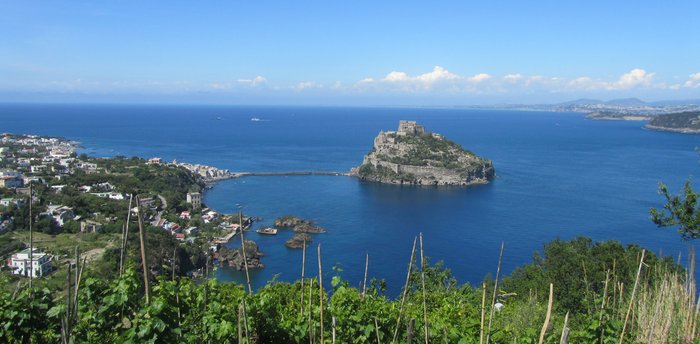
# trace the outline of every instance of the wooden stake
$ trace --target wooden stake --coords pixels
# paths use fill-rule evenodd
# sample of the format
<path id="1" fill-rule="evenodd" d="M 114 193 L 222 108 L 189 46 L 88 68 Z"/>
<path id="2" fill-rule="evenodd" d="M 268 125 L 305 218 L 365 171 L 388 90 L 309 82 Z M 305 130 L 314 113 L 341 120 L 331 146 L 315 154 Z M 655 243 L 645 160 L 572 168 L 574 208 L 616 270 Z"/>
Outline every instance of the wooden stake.
<path id="1" fill-rule="evenodd" d="M 366 287 L 368 272 L 368 264 L 369 256 L 370 255 L 366 254 L 366 258 L 364 275 L 363 284 L 362 297 L 364 298 L 366 294 Z"/>
<path id="2" fill-rule="evenodd" d="M 34 272 L 33 265 L 33 185 L 31 181 L 30 183 L 29 207 L 29 242 L 30 247 L 29 254 L 29 261 L 30 265 L 29 272 L 29 284 L 30 294 L 33 286 L 33 270 Z M 26 263 L 25 265 L 25 273 L 26 271 Z"/>
<path id="3" fill-rule="evenodd" d="M 606 278 L 604 288 L 603 298 L 601 304 L 601 309 L 599 319 L 599 324 L 601 328 L 600 342 L 598 343 L 603 344 L 604 338 L 605 326 L 603 326 L 603 320 L 605 305 L 609 280 L 610 274 L 610 270 L 607 270 L 606 274 Z"/>
<path id="4" fill-rule="evenodd" d="M 640 262 L 638 270 L 633 288 L 631 297 L 628 309 L 625 318 L 620 336 L 619 343 L 622 344 L 624 340 L 624 336 L 626 331 L 626 327 L 632 310 L 633 304 L 635 297 L 638 284 L 643 264 L 645 254 L 645 250 L 643 248 L 641 255 Z"/>
<path id="5" fill-rule="evenodd" d="M 336 342 L 336 320 L 334 316 L 332 318 L 332 343 L 335 344 Z"/>
<path id="6" fill-rule="evenodd" d="M 126 247 L 128 240 L 128 231 L 130 219 L 131 209 L 133 194 L 130 194 L 128 207 L 127 212 L 126 222 L 124 226 L 123 225 L 122 237 L 121 250 L 120 255 L 119 276 L 121 277 L 123 270 L 124 261 L 126 252 Z"/>
<path id="7" fill-rule="evenodd" d="M 313 336 L 312 315 L 312 293 L 313 285 L 315 280 L 312 277 L 310 280 L 309 301 L 308 314 L 309 334 L 309 343 L 312 344 L 313 342 Z"/>
<path id="8" fill-rule="evenodd" d="M 243 305 L 242 302 L 239 306 L 238 311 L 238 344 L 242 344 L 243 342 L 243 337 L 242 320 L 241 322 L 243 315 Z"/>
<path id="9" fill-rule="evenodd" d="M 414 260 L 417 238 L 414 238 L 413 248 L 412 249 L 410 261 L 409 260 L 407 275 L 401 302 L 400 307 L 399 314 L 398 316 L 393 338 L 392 343 L 396 342 L 398 335 L 399 327 L 401 319 L 405 301 L 408 291 L 408 285 Z"/>
<path id="10" fill-rule="evenodd" d="M 242 247 L 241 245 L 243 255 L 245 272 L 246 274 L 246 279 L 249 293 L 252 294 L 252 290 L 249 273 L 247 262 L 245 246 L 244 235 L 244 231 L 242 219 L 242 214 L 239 210 L 239 221 L 240 227 L 239 225 Z"/>
<path id="11" fill-rule="evenodd" d="M 77 319 L 78 313 L 78 295 L 81 283 L 82 275 L 86 262 L 87 257 L 84 257 L 81 265 L 79 271 L 76 271 L 77 280 L 75 288 L 74 299 L 73 308 L 74 306 L 73 314 L 73 318 Z"/>
<path id="12" fill-rule="evenodd" d="M 143 216 L 139 197 L 137 195 L 136 199 L 138 212 L 137 216 L 138 218 L 139 233 L 140 245 L 141 257 L 143 273 L 146 304 L 150 304 L 150 295 L 148 267 L 146 256 L 145 237 L 143 222 Z"/>
<path id="13" fill-rule="evenodd" d="M 407 344 L 412 344 L 414 329 L 415 318 L 411 318 L 408 324 L 407 333 Z"/>
<path id="14" fill-rule="evenodd" d="M 549 294 L 549 298 L 547 311 L 544 323 L 540 333 L 539 342 L 539 344 L 545 343 L 544 342 L 544 340 L 548 325 L 550 320 L 553 303 L 553 285 L 554 284 L 550 283 Z"/>
<path id="15" fill-rule="evenodd" d="M 560 344 L 567 344 L 568 342 L 568 338 L 570 330 L 568 327 L 568 323 L 569 313 L 568 311 L 565 316 L 564 324 L 562 329 L 562 333 L 560 339 Z"/>
<path id="16" fill-rule="evenodd" d="M 70 320 L 72 316 L 71 315 L 71 308 L 72 310 L 71 303 L 71 265 L 68 261 L 67 274 L 67 281 L 66 304 L 66 334 L 68 339 L 70 338 L 71 328 Z"/>
<path id="17" fill-rule="evenodd" d="M 483 344 L 484 338 L 484 332 L 485 312 L 486 292 L 486 287 L 487 287 L 485 282 L 483 282 L 482 285 L 482 297 L 481 312 L 480 333 L 480 339 L 479 344 Z"/>
<path id="18" fill-rule="evenodd" d="M 493 294 L 489 319 L 488 326 L 487 336 L 486 341 L 487 344 L 490 343 L 490 339 L 491 331 L 492 321 L 494 314 L 494 305 L 495 305 L 498 288 L 498 284 L 502 259 L 504 248 L 504 242 L 502 241 L 498 264 L 496 277 L 495 281 Z"/>
<path id="19" fill-rule="evenodd" d="M 374 319 L 375 328 L 375 332 L 377 341 L 377 344 L 381 344 L 380 339 L 379 332 L 379 328 L 378 323 L 376 317 Z"/>
<path id="20" fill-rule="evenodd" d="M 324 320 L 323 305 L 323 293 L 324 295 L 323 288 L 322 262 L 321 253 L 321 245 L 319 242 L 318 247 L 318 252 L 319 282 L 319 291 L 320 323 L 320 339 L 321 339 L 320 343 L 323 344 L 324 342 L 324 329 L 323 324 Z"/>
<path id="21" fill-rule="evenodd" d="M 419 234 L 420 242 L 420 247 L 421 269 L 422 296 L 423 306 L 424 330 L 424 334 L 425 344 L 428 344 L 429 340 L 429 334 L 427 312 L 426 298 L 425 281 L 424 259 L 423 240 L 422 233 Z"/>
<path id="22" fill-rule="evenodd" d="M 304 285 L 305 271 L 306 249 L 306 243 L 305 236 L 303 241 L 302 260 L 301 281 L 301 295 L 300 312 L 303 317 L 304 309 Z"/>

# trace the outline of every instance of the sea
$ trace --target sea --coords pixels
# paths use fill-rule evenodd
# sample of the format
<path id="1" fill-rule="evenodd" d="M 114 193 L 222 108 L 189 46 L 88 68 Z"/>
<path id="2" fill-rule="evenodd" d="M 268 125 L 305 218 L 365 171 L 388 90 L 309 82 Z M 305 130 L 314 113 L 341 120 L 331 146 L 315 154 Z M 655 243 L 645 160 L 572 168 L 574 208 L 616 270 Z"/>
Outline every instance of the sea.
<path id="1" fill-rule="evenodd" d="M 306 276 L 318 276 L 317 252 L 321 252 L 324 280 L 337 275 L 356 287 L 362 283 L 367 255 L 369 278 L 386 279 L 389 294 L 397 295 L 404 282 L 414 240 L 422 233 L 424 253 L 432 263 L 443 260 L 459 283 L 479 284 L 487 275 L 495 276 L 501 243 L 505 243 L 502 272 L 507 273 L 532 260 L 533 254 L 551 240 L 586 236 L 598 240 L 617 240 L 625 244 L 638 244 L 658 254 L 685 257 L 695 242 L 682 241 L 675 228 L 658 229 L 650 220 L 649 208 L 662 207 L 665 201 L 658 193 L 658 184 L 663 181 L 676 194 L 687 180 L 699 189 L 695 175 L 700 173 L 699 156 L 700 136 L 645 130 L 641 121 L 589 121 L 580 113 L 464 109 L 460 108 L 211 106 L 189 105 L 117 105 L 0 104 L 0 132 L 60 136 L 81 142 L 81 152 L 100 157 L 120 155 L 198 163 L 243 172 L 325 171 L 346 172 L 361 163 L 380 130 L 396 130 L 400 120 L 413 120 L 494 162 L 496 177 L 491 184 L 471 187 L 422 187 L 391 185 L 363 182 L 351 177 L 319 175 L 246 177 L 218 182 L 204 194 L 205 205 L 223 213 L 242 212 L 262 220 L 253 227 L 271 226 L 276 216 L 293 215 L 310 219 L 328 232 L 315 235 L 307 251 Z M 250 276 L 254 289 L 273 281 L 294 281 L 301 276 L 302 250 L 285 248 L 284 244 L 294 233 L 282 229 L 277 236 L 265 236 L 249 231 L 245 238 L 254 240 L 263 252 L 264 269 L 252 271 Z M 244 283 L 245 273 L 221 266 L 213 273 L 218 280 Z M 235 238 L 227 245 L 238 248 L 241 241 Z"/>

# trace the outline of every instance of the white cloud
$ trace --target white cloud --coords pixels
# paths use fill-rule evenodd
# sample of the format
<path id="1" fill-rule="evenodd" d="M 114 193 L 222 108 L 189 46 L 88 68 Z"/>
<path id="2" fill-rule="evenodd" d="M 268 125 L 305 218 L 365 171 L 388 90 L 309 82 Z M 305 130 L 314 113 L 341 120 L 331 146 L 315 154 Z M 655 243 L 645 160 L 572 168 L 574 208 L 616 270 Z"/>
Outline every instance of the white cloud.
<path id="1" fill-rule="evenodd" d="M 300 91 L 308 89 L 315 89 L 324 88 L 323 84 L 318 83 L 314 81 L 303 81 L 305 82 L 300 82 L 293 87 L 295 89 Z"/>
<path id="2" fill-rule="evenodd" d="M 484 73 L 480 73 L 468 78 L 469 81 L 476 82 L 482 82 L 491 79 L 492 77 L 491 75 Z"/>
<path id="3" fill-rule="evenodd" d="M 419 75 L 415 79 L 422 82 L 427 83 L 432 83 L 443 80 L 450 80 L 459 79 L 459 76 L 448 71 L 444 68 L 440 66 L 435 66 L 433 71 Z"/>
<path id="4" fill-rule="evenodd" d="M 237 82 L 241 84 L 253 86 L 267 82 L 267 79 L 264 77 L 259 75 L 252 79 L 238 79 Z"/>
<path id="5" fill-rule="evenodd" d="M 699 88 L 700 86 L 700 72 L 689 75 L 689 79 L 685 82 L 683 86 L 689 88 Z"/>
<path id="6" fill-rule="evenodd" d="M 386 75 L 386 76 L 383 80 L 383 81 L 394 82 L 398 82 L 411 80 L 411 79 L 406 73 L 402 72 L 393 71 Z M 367 79 L 371 80 L 371 77 Z"/>
<path id="7" fill-rule="evenodd" d="M 509 74 L 504 76 L 503 79 L 506 81 L 512 82 L 516 82 L 523 79 L 523 75 L 519 73 L 515 73 L 517 74 Z"/>
<path id="8" fill-rule="evenodd" d="M 618 80 L 618 81 L 609 85 L 609 89 L 615 90 L 616 89 L 627 89 L 639 86 L 649 86 L 653 80 L 655 73 L 649 73 L 642 69 L 637 68 L 632 70 L 629 72 L 622 75 Z"/>

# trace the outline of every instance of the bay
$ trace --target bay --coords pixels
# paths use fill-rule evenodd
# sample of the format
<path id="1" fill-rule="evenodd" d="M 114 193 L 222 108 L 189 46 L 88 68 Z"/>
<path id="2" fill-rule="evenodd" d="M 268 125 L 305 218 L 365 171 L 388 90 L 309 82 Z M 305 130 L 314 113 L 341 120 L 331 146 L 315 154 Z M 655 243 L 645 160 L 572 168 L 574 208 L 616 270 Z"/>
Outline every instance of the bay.
<path id="1" fill-rule="evenodd" d="M 582 114 L 491 110 L 410 108 L 186 106 L 138 105 L 46 105 L 0 104 L 0 131 L 60 136 L 83 142 L 82 151 L 94 156 L 135 156 L 200 163 L 238 171 L 288 171 L 311 170 L 345 172 L 360 163 L 380 130 L 395 130 L 400 119 L 414 120 L 494 162 L 497 178 L 489 185 L 464 188 L 409 187 L 366 183 L 345 176 L 248 177 L 220 182 L 205 194 L 204 203 L 221 212 L 236 212 L 236 204 L 242 205 L 245 213 L 264 218 L 258 225 L 270 225 L 276 216 L 291 214 L 312 219 L 329 232 L 315 236 L 307 261 L 307 273 L 316 275 L 316 244 L 322 244 L 325 277 L 336 273 L 356 286 L 363 277 L 365 253 L 370 255 L 369 277 L 385 278 L 393 295 L 401 289 L 414 237 L 423 232 L 426 254 L 433 261 L 443 260 L 460 282 L 478 283 L 486 274 L 495 272 L 501 240 L 505 242 L 504 269 L 506 273 L 531 260 L 532 253 L 554 238 L 570 239 L 583 234 L 597 240 L 618 240 L 675 256 L 686 253 L 689 245 L 673 229 L 657 229 L 649 219 L 649 209 L 664 204 L 657 192 L 658 181 L 665 181 L 674 192 L 679 191 L 686 179 L 699 171 L 696 147 L 700 145 L 700 136 L 644 130 L 641 122 L 585 120 Z M 284 241 L 292 235 L 284 230 L 277 236 L 248 235 L 262 247 L 266 268 L 252 274 L 254 287 L 260 287 L 271 279 L 294 280 L 300 276 L 301 251 L 284 248 Z M 243 281 L 242 273 L 221 267 L 216 273 L 217 279 Z M 331 266 L 338 266 L 343 272 L 333 272 Z"/>

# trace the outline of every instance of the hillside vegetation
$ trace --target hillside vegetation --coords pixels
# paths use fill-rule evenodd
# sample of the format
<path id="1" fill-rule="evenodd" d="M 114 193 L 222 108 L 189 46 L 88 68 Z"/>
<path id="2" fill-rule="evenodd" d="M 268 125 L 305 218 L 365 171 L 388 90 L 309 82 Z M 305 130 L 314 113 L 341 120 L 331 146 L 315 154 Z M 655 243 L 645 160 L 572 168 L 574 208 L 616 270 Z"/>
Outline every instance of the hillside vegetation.
<path id="1" fill-rule="evenodd" d="M 244 286 L 233 283 L 219 283 L 212 278 L 201 284 L 187 277 L 169 277 L 165 274 L 152 281 L 150 297 L 145 295 L 138 267 L 129 267 L 122 276 L 109 279 L 86 277 L 80 284 L 77 301 L 68 301 L 65 294 L 53 294 L 48 290 L 29 289 L 22 286 L 16 293 L 0 287 L 0 337 L 11 343 L 31 342 L 58 343 L 62 341 L 110 343 L 120 342 L 199 343 L 204 342 L 289 343 L 331 343 L 334 336 L 339 343 L 407 342 L 410 335 L 415 342 L 429 341 L 443 343 L 485 343 L 487 336 L 491 343 L 537 343 L 542 335 L 545 343 L 559 343 L 563 332 L 571 343 L 619 343 L 622 336 L 625 342 L 690 343 L 696 338 L 695 283 L 669 258 L 661 258 L 634 245 L 625 247 L 614 241 L 595 243 L 585 237 L 568 241 L 557 240 L 545 245 L 542 253 L 535 254 L 533 262 L 521 267 L 505 278 L 494 293 L 493 279 L 487 278 L 482 285 L 459 284 L 441 262 L 430 266 L 427 258 L 423 263 L 416 247 L 407 285 L 396 299 L 385 295 L 385 282 L 372 279 L 364 286 L 342 279 L 342 270 L 325 268 L 324 276 L 333 276 L 330 284 L 319 288 L 318 279 L 308 278 L 291 283 L 272 281 L 255 293 L 248 293 Z M 311 263 L 307 262 L 307 276 L 317 274 Z M 552 309 L 548 312 L 550 283 L 553 289 Z M 409 331 L 409 323 L 413 323 L 413 332 Z"/>

